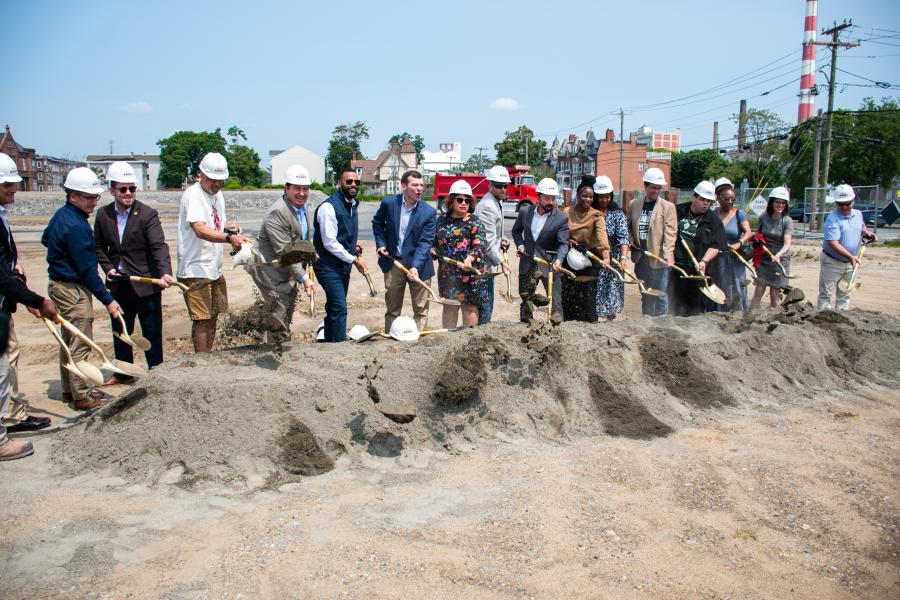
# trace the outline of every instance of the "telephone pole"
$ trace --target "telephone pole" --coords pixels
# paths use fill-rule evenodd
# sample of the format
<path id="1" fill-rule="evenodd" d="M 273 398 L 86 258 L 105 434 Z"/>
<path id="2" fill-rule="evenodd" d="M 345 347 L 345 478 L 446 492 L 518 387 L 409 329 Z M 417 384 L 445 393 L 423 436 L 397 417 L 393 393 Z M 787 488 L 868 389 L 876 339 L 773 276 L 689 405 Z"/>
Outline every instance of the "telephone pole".
<path id="1" fill-rule="evenodd" d="M 815 45 L 829 46 L 831 50 L 831 59 L 828 98 L 827 120 L 825 126 L 825 136 L 822 162 L 824 163 L 822 169 L 821 186 L 828 187 L 832 133 L 832 128 L 837 51 L 839 47 L 849 48 L 861 45 L 855 42 L 839 42 L 839 36 L 841 31 L 852 26 L 852 19 L 850 22 L 844 21 L 841 25 L 836 24 L 831 28 L 822 32 L 824 36 L 831 35 L 832 41 L 815 41 Z"/>
<path id="2" fill-rule="evenodd" d="M 483 168 L 482 159 L 483 151 L 486 150 L 486 147 L 477 147 L 474 149 L 478 150 L 479 160 L 478 164 L 479 166 L 479 172 L 483 172 Z"/>
<path id="3" fill-rule="evenodd" d="M 618 186 L 620 197 L 625 197 L 621 195 L 624 193 L 623 188 L 623 173 L 624 151 L 624 112 L 621 107 L 619 112 L 620 120 L 620 148 L 619 171 Z"/>
<path id="4" fill-rule="evenodd" d="M 822 110 L 819 109 L 815 118 L 815 125 L 816 129 L 812 171 L 812 180 L 811 184 L 813 192 L 807 217 L 807 228 L 812 231 L 818 230 L 818 218 L 817 214 L 818 210 L 819 184 L 819 174 L 820 156 L 822 137 Z"/>

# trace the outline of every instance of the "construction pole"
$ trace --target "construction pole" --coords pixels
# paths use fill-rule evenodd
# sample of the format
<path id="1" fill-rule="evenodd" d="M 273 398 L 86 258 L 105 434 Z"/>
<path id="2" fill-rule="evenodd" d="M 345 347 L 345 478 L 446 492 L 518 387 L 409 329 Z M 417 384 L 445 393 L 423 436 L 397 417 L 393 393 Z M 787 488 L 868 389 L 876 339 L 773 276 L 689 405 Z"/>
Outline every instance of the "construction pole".
<path id="1" fill-rule="evenodd" d="M 809 214 L 806 218 L 807 229 L 811 231 L 815 231 L 819 229 L 818 222 L 817 207 L 818 209 L 820 156 L 822 137 L 822 110 L 818 109 L 815 124 L 816 129 L 815 138 L 815 143 L 813 156 L 812 177 L 811 185 L 813 192 L 809 209 Z"/>
<path id="2" fill-rule="evenodd" d="M 483 151 L 487 148 L 483 147 L 476 147 L 479 153 L 479 172 L 483 172 L 483 164 L 482 159 Z"/>
<path id="3" fill-rule="evenodd" d="M 623 172 L 624 150 L 624 111 L 620 107 L 620 147 L 619 170 L 619 176 L 618 187 L 620 196 L 624 193 L 623 186 Z"/>

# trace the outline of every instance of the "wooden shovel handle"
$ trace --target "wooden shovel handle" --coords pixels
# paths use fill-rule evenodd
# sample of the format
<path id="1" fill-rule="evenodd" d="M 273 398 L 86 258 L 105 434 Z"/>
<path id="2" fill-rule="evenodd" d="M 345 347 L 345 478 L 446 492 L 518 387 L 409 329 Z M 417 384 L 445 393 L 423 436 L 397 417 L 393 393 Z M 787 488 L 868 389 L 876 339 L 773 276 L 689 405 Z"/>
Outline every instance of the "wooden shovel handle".
<path id="1" fill-rule="evenodd" d="M 104 363 L 109 362 L 108 359 L 101 349 L 96 343 L 73 324 L 69 322 L 59 315 L 57 315 L 57 322 L 59 323 L 69 331 L 78 337 L 87 344 L 100 355 Z"/>

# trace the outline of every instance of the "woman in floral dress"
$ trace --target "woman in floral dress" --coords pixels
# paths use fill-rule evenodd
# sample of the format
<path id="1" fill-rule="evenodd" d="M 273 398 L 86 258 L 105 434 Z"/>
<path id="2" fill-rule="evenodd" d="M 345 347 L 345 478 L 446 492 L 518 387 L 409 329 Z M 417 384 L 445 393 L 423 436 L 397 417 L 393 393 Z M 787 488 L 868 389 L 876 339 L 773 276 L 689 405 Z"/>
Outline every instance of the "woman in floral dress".
<path id="1" fill-rule="evenodd" d="M 434 246 L 434 250 L 438 260 L 438 287 L 440 297 L 460 301 L 462 306 L 443 305 L 442 324 L 444 328 L 456 328 L 461 308 L 463 325 L 473 327 L 478 325 L 478 305 L 486 301 L 489 295 L 486 280 L 474 278 L 483 261 L 485 249 L 484 229 L 478 218 L 469 212 L 472 199 L 472 190 L 465 181 L 457 181 L 451 188 L 446 208 L 447 212 L 438 218 Z M 468 270 L 443 261 L 444 256 L 463 263 Z"/>
<path id="2" fill-rule="evenodd" d="M 606 230 L 610 248 L 610 256 L 624 264 L 627 262 L 630 241 L 625 214 L 614 200 L 614 192 L 612 184 L 608 177 L 600 176 L 595 185 L 595 197 L 594 206 L 605 216 Z M 597 315 L 611 321 L 624 309 L 624 284 L 609 270 L 604 269 L 600 271 L 597 287 Z"/>

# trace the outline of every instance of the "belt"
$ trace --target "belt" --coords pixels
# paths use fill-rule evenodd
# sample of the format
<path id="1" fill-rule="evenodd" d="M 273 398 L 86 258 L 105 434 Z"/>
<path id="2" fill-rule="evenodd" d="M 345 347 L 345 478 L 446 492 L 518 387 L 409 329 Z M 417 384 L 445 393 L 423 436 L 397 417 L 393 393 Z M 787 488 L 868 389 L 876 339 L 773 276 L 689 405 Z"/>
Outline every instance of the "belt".
<path id="1" fill-rule="evenodd" d="M 850 261 L 842 257 L 835 256 L 826 250 L 823 249 L 823 253 L 827 255 L 828 257 L 838 261 L 840 262 L 849 263 Z"/>

